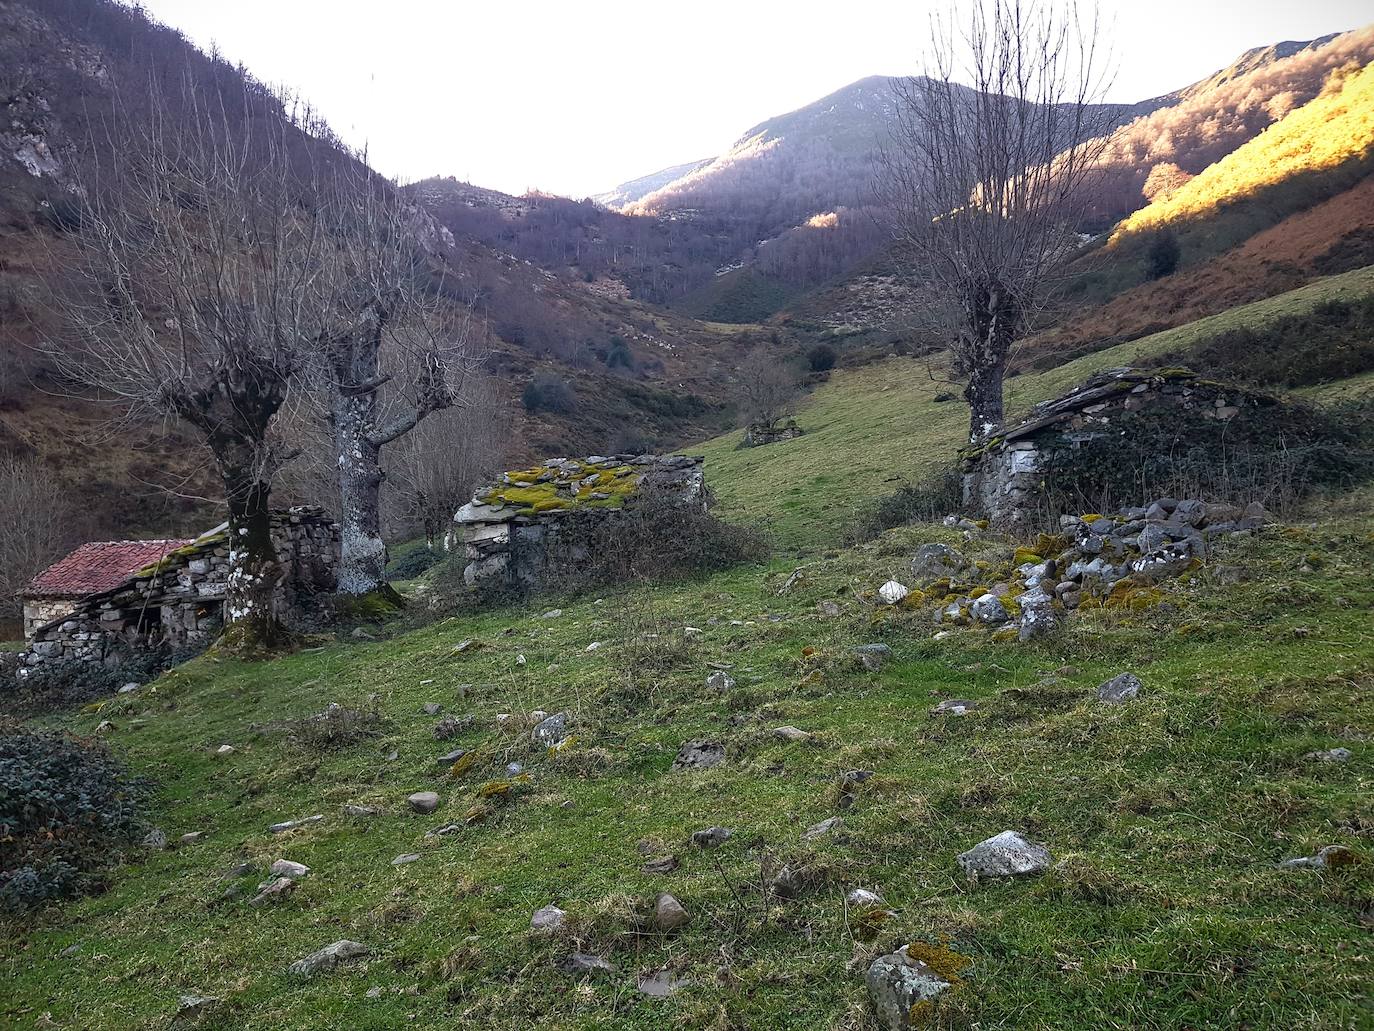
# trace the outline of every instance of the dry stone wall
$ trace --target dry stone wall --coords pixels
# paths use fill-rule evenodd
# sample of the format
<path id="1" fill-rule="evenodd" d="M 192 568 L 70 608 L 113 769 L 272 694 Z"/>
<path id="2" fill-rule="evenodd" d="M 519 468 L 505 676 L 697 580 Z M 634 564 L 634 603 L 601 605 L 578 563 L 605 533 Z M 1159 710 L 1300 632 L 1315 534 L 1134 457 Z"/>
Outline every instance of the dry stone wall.
<path id="1" fill-rule="evenodd" d="M 575 545 L 560 539 L 560 530 L 571 514 L 599 512 L 612 519 L 624 508 L 647 496 L 665 497 L 684 504 L 706 505 L 707 499 L 701 456 L 616 455 L 571 459 L 552 459 L 530 469 L 505 473 L 500 482 L 477 490 L 472 501 L 456 513 L 453 537 L 468 562 L 463 576 L 469 585 L 502 585 L 523 590 L 537 590 L 551 564 L 567 565 L 578 557 L 564 553 Z"/>

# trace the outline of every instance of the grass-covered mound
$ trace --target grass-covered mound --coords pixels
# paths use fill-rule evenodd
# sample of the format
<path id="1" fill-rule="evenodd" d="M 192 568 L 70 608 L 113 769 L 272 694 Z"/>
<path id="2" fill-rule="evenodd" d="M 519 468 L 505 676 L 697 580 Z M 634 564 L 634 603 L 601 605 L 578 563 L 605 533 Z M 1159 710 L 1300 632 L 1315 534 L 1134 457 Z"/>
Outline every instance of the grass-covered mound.
<path id="1" fill-rule="evenodd" d="M 959 979 L 943 1015 L 958 1027 L 1347 1027 L 1364 1021 L 1371 967 L 1364 926 L 1374 904 L 1368 743 L 1374 662 L 1371 523 L 1356 504 L 1314 527 L 1269 530 L 1164 589 L 1168 602 L 1141 613 L 1092 610 L 1048 642 L 999 644 L 972 630 L 934 641 L 931 612 L 866 608 L 855 589 L 902 574 L 920 542 L 960 540 L 947 528 L 903 527 L 861 548 L 812 555 L 784 595 L 794 564 L 739 568 L 671 586 L 642 586 L 590 599 L 456 618 L 385 641 L 331 645 L 258 665 L 203 659 L 68 723 L 81 732 L 108 718 L 113 746 L 162 785 L 155 817 L 170 837 L 203 830 L 206 838 L 121 870 L 109 892 L 5 929 L 3 1022 L 108 1028 L 168 1026 L 182 994 L 218 997 L 218 1027 L 865 1028 L 869 1017 L 862 976 L 872 958 L 907 943 Z M 1008 828 L 1048 845 L 1054 865 L 1037 879 L 969 885 L 954 862 L 956 854 Z M 378 717 L 335 748 L 306 747 L 295 727 L 333 702 Z M 287 973 L 288 964 L 340 938 L 363 943 L 370 953 L 311 980 Z M 1324 871 L 1276 869 L 1277 862 L 1338 842 L 1364 861 Z M 292 890 L 256 906 L 249 901 L 278 858 L 311 867 Z M 726 758 L 712 770 L 670 769 L 685 740 L 720 742 Z M 1097 702 L 1095 685 L 1128 669 L 1144 681 L 1140 697 L 1116 707 Z M 680 899 L 691 921 L 672 935 L 654 931 L 650 914 L 661 891 Z M 552 750 L 530 740 L 536 710 L 567 714 L 567 738 Z M 640 994 L 637 978 L 664 969 L 683 985 L 667 999 Z M 552 903 L 568 914 L 561 932 L 531 934 L 531 914 Z M 611 970 L 571 975 L 559 967 L 576 951 L 603 958 Z M 881 893 L 883 916 L 845 906 L 855 886 Z M 881 640 L 893 657 L 871 672 L 851 649 Z M 734 833 L 715 849 L 691 846 L 690 834 L 718 824 Z M 438 811 L 420 816 L 405 801 L 415 791 L 436 791 Z M 965 716 L 929 714 L 942 697 L 975 702 Z M 1354 753 L 1341 764 L 1306 757 L 1339 745 Z M 836 815 L 843 824 L 806 841 L 804 828 Z M 322 815 L 323 819 L 277 835 L 270 824 Z M 653 874 L 644 865 L 671 856 L 677 869 Z M 978 535 L 967 550 L 1006 548 Z"/>

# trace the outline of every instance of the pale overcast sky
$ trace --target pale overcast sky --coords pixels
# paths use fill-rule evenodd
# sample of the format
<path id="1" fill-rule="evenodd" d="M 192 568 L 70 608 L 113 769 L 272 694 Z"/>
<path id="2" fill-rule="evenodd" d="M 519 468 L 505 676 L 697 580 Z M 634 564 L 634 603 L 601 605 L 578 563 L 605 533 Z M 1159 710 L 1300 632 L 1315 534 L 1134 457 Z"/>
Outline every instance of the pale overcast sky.
<path id="1" fill-rule="evenodd" d="M 145 9 L 204 47 L 216 44 L 227 58 L 245 64 L 260 80 L 301 91 L 351 144 L 367 144 L 374 167 L 403 181 L 446 174 L 513 193 L 535 188 L 581 197 L 666 166 L 719 153 L 752 124 L 799 107 L 865 75 L 902 75 L 918 70 L 932 0 L 694 0 L 668 4 L 645 0 L 507 0 L 498 4 L 465 0 L 144 0 Z M 1102 0 L 1118 65 L 1112 100 L 1132 101 L 1159 95 L 1206 76 L 1247 48 L 1358 27 L 1374 18 L 1370 0 Z"/>

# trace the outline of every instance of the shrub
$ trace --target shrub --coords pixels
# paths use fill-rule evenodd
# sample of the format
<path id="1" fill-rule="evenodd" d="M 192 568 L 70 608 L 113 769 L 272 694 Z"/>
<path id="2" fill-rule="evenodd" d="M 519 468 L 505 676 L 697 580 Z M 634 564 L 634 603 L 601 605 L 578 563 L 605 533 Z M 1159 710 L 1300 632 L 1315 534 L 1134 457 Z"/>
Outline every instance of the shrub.
<path id="1" fill-rule="evenodd" d="M 168 646 L 126 655 L 117 662 L 108 664 L 74 659 L 47 661 L 29 670 L 25 676 L 20 677 L 18 668 L 7 672 L 0 684 L 0 693 L 8 693 L 30 708 L 62 707 L 81 704 L 115 694 L 122 685 L 133 682 L 142 684 L 153 680 L 164 671 L 191 660 L 206 649 L 208 641 L 176 648 Z"/>
<path id="2" fill-rule="evenodd" d="M 635 365 L 634 357 L 626 341 L 621 336 L 614 336 L 611 340 L 611 345 L 607 353 L 605 364 L 609 369 L 622 368 L 633 371 Z"/>
<path id="3" fill-rule="evenodd" d="M 933 522 L 959 509 L 962 503 L 962 477 L 959 467 L 952 465 L 942 469 L 921 484 L 903 486 L 895 492 L 880 499 L 867 511 L 863 513 L 849 537 L 855 541 L 868 540 L 891 528 L 917 522 Z"/>
<path id="4" fill-rule="evenodd" d="M 124 852 L 134 846 L 147 830 L 143 806 L 148 793 L 148 783 L 130 777 L 102 745 L 63 734 L 32 731 L 14 720 L 0 720 L 0 910 L 18 914 L 48 902 L 97 889 L 103 873 L 122 859 Z"/>
<path id="5" fill-rule="evenodd" d="M 1283 316 L 1257 329 L 1242 328 L 1226 331 L 1198 342 L 1187 354 L 1166 356 L 1163 363 L 1181 362 L 1213 374 L 1266 386 L 1291 388 L 1335 381 L 1374 370 L 1374 294 L 1353 301 L 1331 300 L 1317 306 L 1308 312 Z"/>
<path id="6" fill-rule="evenodd" d="M 714 572 L 740 563 L 763 561 L 770 551 L 765 537 L 756 530 L 727 523 L 699 507 L 653 496 L 641 498 L 618 513 L 600 511 L 571 514 L 560 521 L 558 544 L 552 554 L 567 557 L 549 570 L 547 586 L 568 590 L 635 581 L 649 581 Z"/>
<path id="7" fill-rule="evenodd" d="M 833 347 L 825 343 L 818 343 L 807 351 L 807 360 L 810 370 L 814 372 L 823 372 L 833 369 L 837 361 L 837 353 Z"/>
<path id="8" fill-rule="evenodd" d="M 526 410 L 532 413 L 543 411 L 561 414 L 571 413 L 576 407 L 576 397 L 570 385 L 564 380 L 553 373 L 539 372 L 533 377 L 522 393 L 522 402 Z"/>
<path id="9" fill-rule="evenodd" d="M 1063 512 L 1110 511 L 1148 498 L 1164 496 L 1203 498 L 1210 501 L 1244 503 L 1257 500 L 1280 512 L 1292 502 L 1319 488 L 1344 489 L 1374 476 L 1374 406 L 1367 401 L 1327 410 L 1285 402 L 1245 410 L 1225 426 L 1198 413 L 1152 410 L 1128 413 L 1117 420 L 1115 434 L 1078 442 L 1049 440 L 1043 464 L 1046 514 L 1052 518 Z"/>
<path id="10" fill-rule="evenodd" d="M 353 709 L 331 702 L 322 712 L 287 722 L 286 727 L 289 739 L 295 744 L 307 750 L 320 753 L 338 750 L 362 740 L 380 735 L 384 725 L 383 717 L 374 709 Z"/>
<path id="11" fill-rule="evenodd" d="M 1146 275 L 1148 279 L 1155 280 L 1171 275 L 1178 267 L 1181 256 L 1180 246 L 1177 238 L 1173 231 L 1166 228 L 1154 233 L 1145 254 Z"/>
<path id="12" fill-rule="evenodd" d="M 443 554 L 430 548 L 424 543 L 404 551 L 393 559 L 386 568 L 387 577 L 392 580 L 410 580 L 430 569 L 443 558 Z"/>

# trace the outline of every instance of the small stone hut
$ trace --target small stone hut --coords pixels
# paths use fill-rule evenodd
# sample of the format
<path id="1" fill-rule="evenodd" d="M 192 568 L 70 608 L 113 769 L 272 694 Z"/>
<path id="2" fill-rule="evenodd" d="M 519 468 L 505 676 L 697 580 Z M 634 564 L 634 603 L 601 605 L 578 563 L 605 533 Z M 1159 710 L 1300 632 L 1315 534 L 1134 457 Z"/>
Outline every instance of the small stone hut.
<path id="1" fill-rule="evenodd" d="M 1215 420 L 1221 427 L 1248 408 L 1275 404 L 1274 399 L 1236 386 L 1208 380 L 1187 368 L 1155 369 L 1118 368 L 1099 373 L 1060 398 L 1037 405 L 1028 419 L 997 434 L 981 446 L 961 452 L 962 500 L 965 510 L 982 514 L 998 525 L 1015 526 L 1029 520 L 1039 504 L 1043 490 L 1043 474 L 1049 452 L 1072 448 L 1110 432 L 1113 423 L 1125 413 L 1151 408 L 1176 409 Z"/>
<path id="2" fill-rule="evenodd" d="M 468 563 L 464 574 L 467 584 L 499 584 L 523 590 L 537 589 L 550 567 L 577 563 L 574 545 L 560 532 L 573 514 L 598 513 L 609 519 L 639 500 L 651 496 L 705 508 L 708 502 L 701 456 L 616 455 L 571 459 L 551 459 L 530 469 L 504 473 L 500 482 L 477 490 L 471 502 L 456 512 L 453 538 L 463 546 Z"/>
<path id="3" fill-rule="evenodd" d="M 39 574 L 23 593 L 26 667 L 57 659 L 113 662 L 130 653 L 163 645 L 182 646 L 212 637 L 221 628 L 231 558 L 227 524 L 192 539 L 86 543 Z M 279 559 L 287 570 L 278 603 L 285 618 L 290 619 L 313 594 L 335 590 L 340 548 L 340 529 L 320 508 L 298 507 L 272 514 L 272 537 Z"/>

